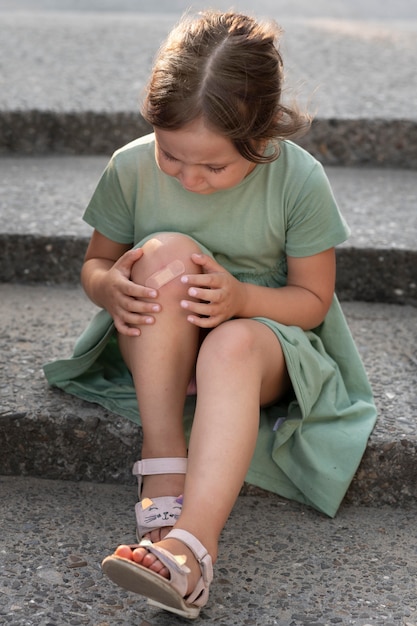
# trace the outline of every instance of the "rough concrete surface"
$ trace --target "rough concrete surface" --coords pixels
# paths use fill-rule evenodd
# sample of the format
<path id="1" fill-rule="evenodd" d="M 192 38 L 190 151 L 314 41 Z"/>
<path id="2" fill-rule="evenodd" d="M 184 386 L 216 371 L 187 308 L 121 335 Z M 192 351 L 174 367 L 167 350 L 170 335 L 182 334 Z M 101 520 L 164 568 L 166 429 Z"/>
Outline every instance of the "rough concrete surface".
<path id="1" fill-rule="evenodd" d="M 62 235 L 88 238 L 92 228 L 82 221 L 82 215 L 110 156 L 67 156 L 59 155 L 39 157 L 18 156 L 1 157 L 0 199 L 1 233 L 39 235 L 52 237 Z M 417 177 L 414 170 L 370 168 L 336 167 L 326 166 L 326 171 L 338 203 L 352 231 L 349 240 L 343 245 L 363 248 L 417 250 Z"/>
<path id="2" fill-rule="evenodd" d="M 342 2 L 334 2 L 334 0 L 317 0 L 313 3 L 308 0 L 258 0 L 255 8 L 253 0 L 236 0 L 232 3 L 228 0 L 213 0 L 209 5 L 220 10 L 229 10 L 232 5 L 237 10 L 253 12 L 256 8 L 257 13 L 263 15 L 313 17 L 327 17 L 343 19 L 373 20 L 414 20 L 417 16 L 417 7 L 412 0 L 399 0 L 395 3 L 382 3 L 378 0 L 349 0 Z M 207 8 L 207 0 L 158 0 L 157 4 L 154 0 L 95 0 L 0 0 L 0 10 L 19 11 L 77 11 L 81 13 L 93 11 L 100 12 L 119 12 L 165 14 L 180 15 L 191 6 L 196 10 Z"/>
<path id="3" fill-rule="evenodd" d="M 47 361 L 70 356 L 75 341 L 96 309 L 78 288 L 36 286 L 0 285 L 0 350 L 5 356 L 0 365 L 0 434 L 2 453 L 0 460 L 0 474 L 27 474 L 52 478 L 80 480 L 132 482 L 131 468 L 139 451 L 140 430 L 124 418 L 119 418 L 95 405 L 74 398 L 60 391 L 48 388 L 40 367 Z M 415 418 L 417 409 L 417 361 L 413 350 L 417 340 L 417 307 L 352 302 L 344 305 L 347 317 L 370 378 L 379 412 L 379 418 L 361 465 L 349 491 L 348 500 L 355 503 L 385 503 L 399 505 L 414 500 L 417 495 L 417 467 L 415 461 L 417 450 L 417 427 Z"/>
<path id="4" fill-rule="evenodd" d="M 145 132 L 147 128 L 138 112 L 155 52 L 170 28 L 189 3 L 179 2 L 170 4 L 146 3 L 106 3 L 101 11 L 98 3 L 58 2 L 1 2 L 0 55 L 2 59 L 2 88 L 0 92 L 0 153 L 106 153 Z M 417 57 L 417 23 L 414 9 L 404 2 L 395 11 L 378 7 L 378 3 L 327 3 L 287 2 L 275 3 L 265 1 L 257 4 L 255 12 L 252 3 L 236 2 L 235 8 L 278 19 L 283 28 L 282 51 L 285 59 L 286 77 L 285 98 L 290 102 L 294 97 L 318 119 L 308 136 L 300 142 L 327 164 L 369 164 L 417 168 L 417 111 L 409 103 L 417 101 L 417 85 L 414 74 Z M 218 1 L 214 6 L 221 9 L 229 8 L 229 3 Z M 207 3 L 195 2 L 195 9 L 203 8 Z"/>
<path id="5" fill-rule="evenodd" d="M 96 309 L 75 286 L 90 229 L 79 219 L 109 154 L 148 129 L 138 114 L 138 104 L 154 54 L 164 34 L 190 3 L 179 0 L 0 0 L 0 402 L 0 624 L 15 626 L 175 626 L 187 622 L 149 607 L 144 600 L 115 586 L 102 575 L 100 561 L 120 543 L 135 541 L 133 509 L 137 491 L 130 470 L 140 448 L 141 430 L 127 420 L 47 386 L 40 367 L 45 361 L 71 354 L 75 339 Z M 196 623 L 223 626 L 417 626 L 417 544 L 415 528 L 417 500 L 417 310 L 416 305 L 417 265 L 417 180 L 417 80 L 417 3 L 405 0 L 393 3 L 376 0 L 257 0 L 235 0 L 234 8 L 276 18 L 285 29 L 282 43 L 288 86 L 316 115 L 316 122 L 301 143 L 326 165 L 338 201 L 352 229 L 352 238 L 338 250 L 338 292 L 373 387 L 380 416 L 361 464 L 335 520 L 313 510 L 246 485 L 224 530 L 209 603 Z M 228 0 L 209 3 L 223 10 L 231 7 Z M 206 0 L 194 0 L 195 10 L 208 6 Z"/>
<path id="6" fill-rule="evenodd" d="M 362 626 L 415 626 L 417 622 L 417 540 L 414 530 L 417 511 L 415 507 L 398 509 L 343 506 L 335 519 L 331 520 L 302 506 L 274 497 L 267 498 L 240 496 L 222 535 L 209 602 L 195 623 L 222 626 L 332 626 L 336 624 Z M 2 532 L 0 538 L 0 622 L 12 626 L 174 626 L 190 622 L 150 607 L 141 597 L 118 588 L 103 576 L 99 564 L 119 543 L 134 542 L 134 506 L 137 489 L 125 486 L 51 481 L 21 477 L 1 477 L 0 481 Z"/>
<path id="7" fill-rule="evenodd" d="M 81 219 L 84 210 L 107 161 L 107 157 L 80 156 L 70 157 L 61 155 L 45 157 L 2 157 L 1 162 L 0 193 L 0 281 L 12 281 L 65 283 L 78 283 L 81 264 L 91 230 Z M 398 303 L 415 303 L 417 299 L 417 180 L 413 170 L 334 167 L 328 166 L 326 170 L 341 209 L 352 231 L 351 237 L 338 250 L 338 291 L 343 300 L 358 300 Z"/>
<path id="8" fill-rule="evenodd" d="M 0 27 L 2 49 L 8 60 L 3 69 L 3 79 L 7 86 L 0 94 L 0 110 L 79 111 L 136 111 L 151 68 L 153 58 L 160 44 L 177 19 L 179 14 L 157 13 L 31 11 L 27 12 L 2 12 Z M 321 17 L 306 19 L 301 15 L 283 17 L 282 23 L 285 33 L 282 45 L 286 61 L 288 87 L 297 91 L 304 103 L 309 102 L 320 118 L 342 118 L 416 119 L 416 112 L 410 108 L 410 102 L 417 94 L 413 70 L 417 58 L 416 21 L 366 21 Z M 275 9 L 269 16 L 280 18 Z"/>

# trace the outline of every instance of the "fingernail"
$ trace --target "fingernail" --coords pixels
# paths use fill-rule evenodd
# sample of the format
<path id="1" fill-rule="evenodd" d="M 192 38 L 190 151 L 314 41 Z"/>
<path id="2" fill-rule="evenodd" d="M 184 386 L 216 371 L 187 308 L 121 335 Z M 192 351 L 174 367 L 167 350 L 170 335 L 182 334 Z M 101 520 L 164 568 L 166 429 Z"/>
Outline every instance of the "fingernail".
<path id="1" fill-rule="evenodd" d="M 160 310 L 160 305 L 157 304 L 152 306 L 152 311 L 157 312 L 161 311 Z"/>
<path id="2" fill-rule="evenodd" d="M 186 283 L 188 283 L 188 276 L 184 275 L 181 278 L 181 282 L 185 284 Z"/>
<path id="3" fill-rule="evenodd" d="M 184 300 L 183 299 L 180 303 L 180 306 L 183 308 L 188 308 L 188 302 Z"/>
<path id="4" fill-rule="evenodd" d="M 149 293 L 149 297 L 157 297 L 157 293 L 156 291 L 152 291 Z"/>
<path id="5" fill-rule="evenodd" d="M 193 297 L 197 295 L 197 290 L 194 288 L 190 288 L 188 291 L 189 295 Z"/>
<path id="6" fill-rule="evenodd" d="M 145 323 L 148 324 L 152 324 L 154 320 L 152 317 L 149 317 L 145 319 Z"/>

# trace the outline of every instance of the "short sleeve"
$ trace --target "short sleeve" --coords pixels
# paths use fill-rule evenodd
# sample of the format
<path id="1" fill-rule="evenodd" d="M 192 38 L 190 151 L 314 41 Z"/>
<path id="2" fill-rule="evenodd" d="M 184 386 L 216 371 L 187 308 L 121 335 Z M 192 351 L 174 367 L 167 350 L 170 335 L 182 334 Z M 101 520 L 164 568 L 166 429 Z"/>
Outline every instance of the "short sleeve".
<path id="1" fill-rule="evenodd" d="M 128 202 L 125 195 L 126 191 L 122 189 L 118 173 L 118 169 L 117 152 L 112 158 L 103 173 L 83 216 L 84 221 L 108 238 L 119 243 L 133 243 L 134 239 L 134 219 L 132 203 Z M 132 176 L 132 185 L 136 177 Z"/>
<path id="2" fill-rule="evenodd" d="M 322 166 L 315 160 L 313 166 L 299 189 L 296 197 L 288 209 L 286 237 L 286 253 L 290 256 L 298 257 L 311 256 L 338 245 L 348 238 L 350 231 L 337 205 L 327 177 Z"/>

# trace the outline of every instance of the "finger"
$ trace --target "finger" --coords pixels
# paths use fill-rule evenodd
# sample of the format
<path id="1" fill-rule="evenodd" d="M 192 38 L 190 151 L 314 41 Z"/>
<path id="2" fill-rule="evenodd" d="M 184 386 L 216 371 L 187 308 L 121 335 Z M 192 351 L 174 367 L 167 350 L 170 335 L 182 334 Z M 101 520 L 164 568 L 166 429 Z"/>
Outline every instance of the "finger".
<path id="1" fill-rule="evenodd" d="M 224 268 L 220 265 L 210 256 L 205 254 L 199 253 L 193 253 L 191 256 L 192 261 L 197 265 L 203 268 L 206 272 L 219 272 L 224 271 Z"/>
<path id="2" fill-rule="evenodd" d="M 143 256 L 143 252 L 142 248 L 135 248 L 130 250 L 121 256 L 116 262 L 117 267 L 121 270 L 124 270 L 130 276 L 131 269 L 134 264 Z"/>
<path id="3" fill-rule="evenodd" d="M 194 315 L 201 316 L 210 317 L 216 315 L 216 309 L 218 312 L 218 307 L 210 303 L 198 302 L 185 300 L 181 300 L 180 305 L 182 308 L 190 312 L 191 315 L 196 314 Z"/>
<path id="4" fill-rule="evenodd" d="M 128 311 L 124 311 L 120 314 L 119 318 L 123 324 L 130 326 L 134 326 L 151 325 L 155 323 L 155 317 L 151 314 L 144 311 L 139 313 L 135 312 Z"/>
<path id="5" fill-rule="evenodd" d="M 117 324 L 115 320 L 116 329 L 122 334 L 129 336 L 139 336 L 141 333 L 141 327 L 146 326 L 152 326 L 155 322 L 155 318 L 148 316 L 132 316 L 125 320 L 117 319 Z"/>
<path id="6" fill-rule="evenodd" d="M 214 328 L 220 324 L 223 320 L 218 317 L 201 317 L 193 315 L 187 316 L 187 321 L 196 326 L 205 329 Z"/>
<path id="7" fill-rule="evenodd" d="M 158 297 L 159 293 L 156 289 L 144 286 L 136 283 L 130 280 L 126 287 L 126 295 L 133 299 L 154 299 Z"/>
<path id="8" fill-rule="evenodd" d="M 161 305 L 152 298 L 144 298 L 138 296 L 138 291 L 127 288 L 124 292 L 117 294 L 113 310 L 115 314 L 122 317 L 127 313 L 144 313 L 159 312 L 161 309 Z M 143 294 L 143 290 L 139 292 Z"/>
<path id="9" fill-rule="evenodd" d="M 219 288 L 222 281 L 223 274 L 217 273 L 210 273 L 206 274 L 191 274 L 193 275 L 186 274 L 181 277 L 181 281 L 183 284 L 209 288 Z"/>
<path id="10" fill-rule="evenodd" d="M 131 314 L 139 315 L 144 315 L 156 313 L 160 312 L 162 308 L 160 304 L 156 302 L 151 302 L 140 299 L 133 298 L 129 298 L 124 301 L 123 306 L 120 311 L 120 315 Z"/>
<path id="11" fill-rule="evenodd" d="M 152 324 L 156 321 L 154 315 L 160 312 L 162 308 L 160 304 L 156 302 L 151 302 L 128 297 L 122 297 L 112 311 L 113 318 L 119 322 L 121 326 L 124 325 L 133 326 L 147 324 Z"/>
<path id="12" fill-rule="evenodd" d="M 221 302 L 222 298 L 222 290 L 218 289 L 208 289 L 204 288 L 190 287 L 187 292 L 189 296 L 196 299 L 204 302 L 217 303 Z"/>
<path id="13" fill-rule="evenodd" d="M 126 324 L 121 320 L 118 318 L 114 318 L 114 321 L 115 327 L 118 333 L 125 336 L 137 337 L 140 336 L 141 332 L 140 328 L 130 326 Z"/>

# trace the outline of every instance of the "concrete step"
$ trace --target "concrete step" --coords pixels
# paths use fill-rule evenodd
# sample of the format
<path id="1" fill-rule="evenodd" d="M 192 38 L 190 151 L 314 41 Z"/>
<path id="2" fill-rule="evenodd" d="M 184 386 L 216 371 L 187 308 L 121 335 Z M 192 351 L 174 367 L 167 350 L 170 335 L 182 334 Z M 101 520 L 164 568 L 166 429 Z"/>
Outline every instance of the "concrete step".
<path id="1" fill-rule="evenodd" d="M 0 158 L 0 281 L 67 283 L 78 283 L 82 260 L 91 230 L 80 218 L 107 161 L 107 157 L 93 156 L 62 156 L 26 157 L 20 156 Z M 417 179 L 414 172 L 409 170 L 336 167 L 328 166 L 327 171 L 340 207 L 352 229 L 352 237 L 338 249 L 338 293 L 343 300 L 359 300 L 401 303 L 417 303 Z"/>
<path id="2" fill-rule="evenodd" d="M 343 506 L 335 519 L 331 520 L 294 503 L 286 502 L 277 497 L 240 497 L 222 535 L 209 602 L 197 623 L 209 626 L 306 626 L 310 625 L 373 626 L 416 626 L 416 549 L 414 529 L 417 512 L 416 506 L 407 508 Z M 119 543 L 134 543 L 134 507 L 137 489 L 127 486 L 53 481 L 18 477 L 1 477 L 0 482 L 0 514 L 2 522 L 0 541 L 0 622 L 6 626 L 82 626 L 178 626 L 186 622 L 149 606 L 143 598 L 118 588 L 102 575 L 100 563 Z"/>
<path id="3" fill-rule="evenodd" d="M 141 434 L 134 424 L 99 407 L 79 400 L 60 391 L 48 388 L 40 367 L 44 362 L 70 355 L 75 341 L 96 309 L 87 299 L 80 288 L 2 284 L 0 288 L 0 352 L 5 355 L 0 364 L 0 475 L 18 474 L 57 479 L 117 482 L 132 484 L 131 469 L 139 450 Z M 379 418 L 360 467 L 348 492 L 347 502 L 355 504 L 377 504 L 404 505 L 415 500 L 417 495 L 417 466 L 415 461 L 417 452 L 417 361 L 414 348 L 417 343 L 417 307 L 351 302 L 343 305 L 372 384 L 379 413 Z"/>
<path id="4" fill-rule="evenodd" d="M 162 3 L 106 2 L 102 11 L 98 2 L 83 3 L 85 10 L 79 10 L 79 2 L 7 2 L 3 1 L 0 24 L 0 57 L 8 61 L 2 65 L 2 88 L 0 92 L 0 153 L 107 153 L 148 130 L 138 112 L 138 101 L 143 91 L 157 47 L 188 4 L 184 2 Z M 337 165 L 369 164 L 417 168 L 417 84 L 414 71 L 417 61 L 417 11 L 405 0 L 390 11 L 374 3 L 370 10 L 364 9 L 357 0 L 346 8 L 322 1 L 317 8 L 306 0 L 297 3 L 264 1 L 257 4 L 256 14 L 276 18 L 285 30 L 282 49 L 286 61 L 287 95 L 293 94 L 317 116 L 310 134 L 300 142 L 327 164 Z M 238 2 L 236 8 L 253 12 L 253 2 Z M 229 8 L 229 2 L 215 3 L 220 8 Z M 197 1 L 196 8 L 206 4 Z"/>

